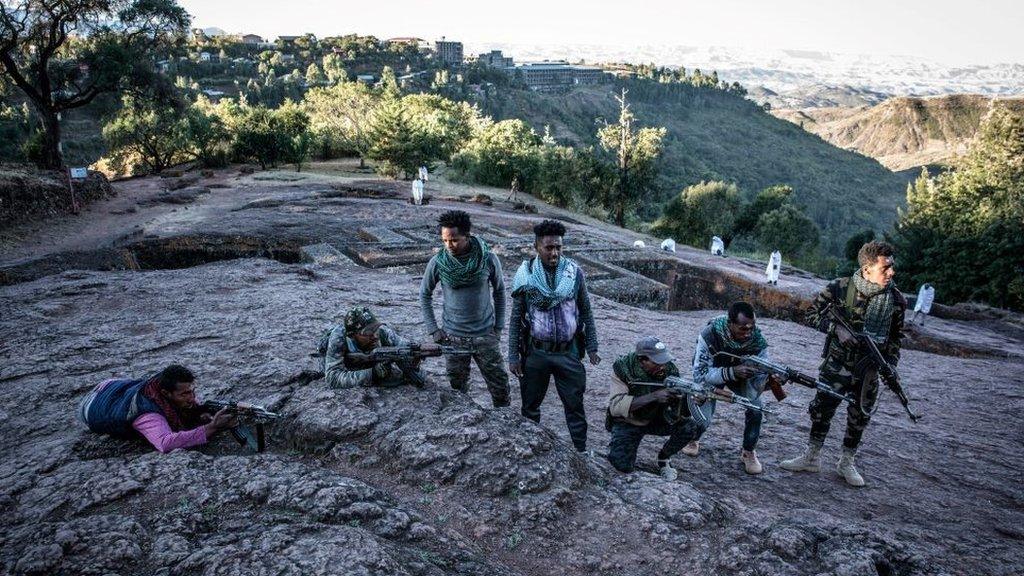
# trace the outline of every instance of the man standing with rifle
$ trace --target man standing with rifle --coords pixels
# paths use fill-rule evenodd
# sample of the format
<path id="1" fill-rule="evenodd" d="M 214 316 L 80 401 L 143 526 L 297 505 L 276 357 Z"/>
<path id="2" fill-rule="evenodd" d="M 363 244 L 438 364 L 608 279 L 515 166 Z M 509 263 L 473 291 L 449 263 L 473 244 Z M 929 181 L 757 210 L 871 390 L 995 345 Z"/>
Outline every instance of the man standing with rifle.
<path id="1" fill-rule="evenodd" d="M 899 360 L 906 301 L 892 280 L 895 274 L 893 246 L 885 242 L 871 241 L 862 246 L 858 254 L 859 268 L 852 277 L 835 279 L 816 297 L 809 318 L 818 329 L 828 334 L 822 355 L 824 359 L 819 368 L 820 380 L 833 386 L 837 392 L 854 397 L 847 407 L 847 425 L 843 445 L 843 452 L 836 469 L 850 486 L 865 486 L 865 481 L 854 465 L 855 455 L 878 398 L 880 374 L 886 380 L 886 384 L 904 398 L 895 369 Z M 831 421 L 842 400 L 819 390 L 809 407 L 811 426 L 809 445 L 804 454 L 780 463 L 783 469 L 796 472 L 816 472 L 820 470 L 820 451 L 829 430 Z"/>

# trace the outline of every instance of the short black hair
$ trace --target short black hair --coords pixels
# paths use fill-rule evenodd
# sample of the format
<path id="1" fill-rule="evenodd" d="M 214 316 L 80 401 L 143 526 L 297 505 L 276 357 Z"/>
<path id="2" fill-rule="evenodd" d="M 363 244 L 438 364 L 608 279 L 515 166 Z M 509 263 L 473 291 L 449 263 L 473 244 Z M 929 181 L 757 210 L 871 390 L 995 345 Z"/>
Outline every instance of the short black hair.
<path id="1" fill-rule="evenodd" d="M 536 238 L 540 238 L 548 236 L 553 236 L 564 237 L 566 230 L 565 225 L 558 221 L 554 220 L 544 220 L 533 227 L 533 231 Z"/>
<path id="2" fill-rule="evenodd" d="M 741 314 L 751 319 L 755 319 L 755 313 L 753 307 L 748 303 L 744 301 L 738 301 L 731 304 L 728 310 L 728 317 L 729 321 L 734 323 L 738 321 L 738 316 Z"/>
<path id="3" fill-rule="evenodd" d="M 868 266 L 874 264 L 879 257 L 891 257 L 895 255 L 895 248 L 887 242 L 881 241 L 871 241 L 864 244 L 860 249 L 858 253 L 858 263 L 862 266 Z"/>
<path id="4" fill-rule="evenodd" d="M 181 365 L 176 364 L 172 364 L 163 369 L 157 376 L 161 389 L 171 392 L 175 391 L 179 383 L 183 383 L 194 382 L 195 378 L 193 373 L 187 368 Z"/>
<path id="5" fill-rule="evenodd" d="M 442 228 L 457 228 L 460 234 L 469 236 L 472 226 L 469 214 L 461 210 L 451 210 L 441 214 L 438 219 L 439 226 Z"/>

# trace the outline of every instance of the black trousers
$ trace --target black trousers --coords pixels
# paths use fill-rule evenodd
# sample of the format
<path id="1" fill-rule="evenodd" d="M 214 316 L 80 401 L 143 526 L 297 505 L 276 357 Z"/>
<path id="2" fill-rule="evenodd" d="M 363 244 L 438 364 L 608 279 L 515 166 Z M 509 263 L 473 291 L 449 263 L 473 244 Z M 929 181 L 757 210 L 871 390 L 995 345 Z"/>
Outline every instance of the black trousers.
<path id="1" fill-rule="evenodd" d="M 577 357 L 575 351 L 551 353 L 536 349 L 532 349 L 524 361 L 524 375 L 519 382 L 522 401 L 522 415 L 536 422 L 540 422 L 540 409 L 553 376 L 556 390 L 563 405 L 567 427 L 574 446 L 581 451 L 586 449 L 587 439 L 587 424 L 583 400 L 586 384 L 586 372 L 582 363 Z"/>
<path id="2" fill-rule="evenodd" d="M 638 448 L 643 438 L 648 435 L 668 437 L 660 452 L 661 457 L 668 458 L 680 451 L 689 442 L 697 438 L 704 432 L 705 428 L 691 418 L 686 418 L 675 424 L 669 424 L 663 420 L 657 419 L 644 426 L 639 426 L 623 422 L 615 422 L 612 426 L 608 457 L 611 464 L 618 470 L 624 472 L 633 472 Z"/>

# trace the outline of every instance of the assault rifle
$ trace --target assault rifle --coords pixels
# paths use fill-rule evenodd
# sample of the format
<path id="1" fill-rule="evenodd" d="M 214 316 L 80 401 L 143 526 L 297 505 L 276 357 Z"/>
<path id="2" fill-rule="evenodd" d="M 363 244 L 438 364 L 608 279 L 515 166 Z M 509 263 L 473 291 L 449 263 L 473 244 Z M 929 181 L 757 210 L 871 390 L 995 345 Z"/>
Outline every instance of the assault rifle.
<path id="1" fill-rule="evenodd" d="M 261 406 L 243 402 L 209 400 L 202 403 L 201 408 L 214 414 L 222 409 L 245 423 L 251 423 L 252 428 L 241 425 L 228 429 L 232 436 L 241 446 L 246 446 L 255 452 L 262 452 L 265 448 L 265 424 L 280 419 L 281 415 L 267 410 Z"/>
<path id="2" fill-rule="evenodd" d="M 867 352 L 867 361 L 876 369 L 878 374 L 887 387 L 896 395 L 912 422 L 916 423 L 921 417 L 909 408 L 909 398 L 901 385 L 900 376 L 896 368 L 887 361 L 870 335 L 853 329 L 840 310 L 830 303 L 824 308 L 823 313 L 829 317 L 833 323 L 849 332 L 857 341 L 859 347 Z"/>
<path id="3" fill-rule="evenodd" d="M 403 373 L 416 387 L 421 388 L 425 385 L 425 381 L 419 374 L 417 366 L 418 362 L 424 358 L 444 356 L 465 356 L 474 354 L 475 350 L 471 348 L 462 348 L 444 345 L 432 345 L 424 346 L 420 344 L 414 343 L 401 346 L 378 347 L 369 352 L 352 352 L 345 354 L 350 358 L 357 361 L 372 363 L 393 362 L 401 369 Z"/>
<path id="4" fill-rule="evenodd" d="M 744 408 L 774 415 L 775 412 L 759 405 L 744 397 L 737 394 L 725 395 L 724 391 L 699 385 L 692 381 L 674 376 L 667 376 L 663 382 L 634 381 L 630 384 L 647 386 L 663 387 L 685 396 L 690 413 L 693 418 L 706 427 L 709 422 L 709 415 L 702 409 L 702 405 L 708 400 L 718 400 L 739 405 Z"/>
<path id="5" fill-rule="evenodd" d="M 781 383 L 792 382 L 805 387 L 815 389 L 825 394 L 841 401 L 852 402 L 853 398 L 835 391 L 833 387 L 810 376 L 794 369 L 756 356 L 740 356 L 725 352 L 719 352 L 715 355 L 740 360 L 742 364 L 755 368 L 759 372 L 768 374 L 770 378 L 774 376 L 779 379 Z M 778 401 L 785 398 L 785 392 L 781 392 L 781 387 L 777 392 L 773 387 L 772 391 Z"/>

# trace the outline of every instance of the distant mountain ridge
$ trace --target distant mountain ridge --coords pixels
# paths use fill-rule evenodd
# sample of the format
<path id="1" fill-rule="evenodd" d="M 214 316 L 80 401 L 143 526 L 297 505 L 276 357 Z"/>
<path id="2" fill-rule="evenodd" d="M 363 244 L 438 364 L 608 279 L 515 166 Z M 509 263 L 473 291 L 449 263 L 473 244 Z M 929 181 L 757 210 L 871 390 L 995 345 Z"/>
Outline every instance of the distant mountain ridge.
<path id="1" fill-rule="evenodd" d="M 876 159 L 891 170 L 898 171 L 926 165 L 946 164 L 965 152 L 982 119 L 993 106 L 1003 106 L 1024 112 L 1024 98 L 1005 98 L 995 99 L 981 95 L 952 95 L 932 98 L 901 97 L 892 98 L 873 106 L 816 108 L 790 110 L 774 109 L 772 114 L 801 126 L 806 130 L 841 148 L 856 151 Z"/>

